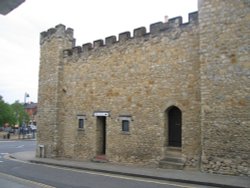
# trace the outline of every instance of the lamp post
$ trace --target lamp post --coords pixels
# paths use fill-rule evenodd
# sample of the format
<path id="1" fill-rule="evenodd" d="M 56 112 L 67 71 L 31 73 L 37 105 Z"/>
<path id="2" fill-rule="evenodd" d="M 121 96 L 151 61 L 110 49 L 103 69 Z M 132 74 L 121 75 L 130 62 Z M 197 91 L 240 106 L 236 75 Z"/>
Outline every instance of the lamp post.
<path id="1" fill-rule="evenodd" d="M 30 97 L 28 93 L 26 92 L 25 91 L 24 100 L 24 106 L 26 103 L 26 98 Z"/>
<path id="2" fill-rule="evenodd" d="M 26 120 L 24 116 L 23 123 L 21 128 L 21 132 L 23 135 L 23 139 L 24 137 L 24 136 L 26 133 L 26 123 L 25 122 Z M 28 93 L 26 92 L 25 91 L 24 100 L 24 110 L 26 107 L 26 100 L 29 96 L 30 97 Z"/>

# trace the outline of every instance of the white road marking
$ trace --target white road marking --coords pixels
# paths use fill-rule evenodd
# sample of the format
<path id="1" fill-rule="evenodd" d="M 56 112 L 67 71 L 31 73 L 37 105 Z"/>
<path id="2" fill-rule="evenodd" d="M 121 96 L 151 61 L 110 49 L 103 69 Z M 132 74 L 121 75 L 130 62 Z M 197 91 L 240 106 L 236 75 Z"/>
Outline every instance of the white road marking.
<path id="1" fill-rule="evenodd" d="M 21 146 L 16 146 L 16 148 L 23 148 L 25 146 L 23 145 L 19 145 Z"/>
<path id="2" fill-rule="evenodd" d="M 8 155 L 10 153 L 0 153 L 0 155 Z"/>

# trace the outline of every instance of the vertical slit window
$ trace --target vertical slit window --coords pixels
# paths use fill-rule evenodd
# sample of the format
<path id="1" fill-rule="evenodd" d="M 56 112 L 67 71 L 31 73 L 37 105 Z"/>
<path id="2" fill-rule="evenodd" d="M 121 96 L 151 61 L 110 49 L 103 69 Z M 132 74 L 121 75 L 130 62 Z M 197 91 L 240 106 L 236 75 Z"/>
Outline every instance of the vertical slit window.
<path id="1" fill-rule="evenodd" d="M 129 122 L 130 124 L 129 120 L 122 120 L 122 131 L 125 132 L 129 132 Z"/>
<path id="2" fill-rule="evenodd" d="M 78 119 L 78 128 L 83 129 L 84 127 L 84 119 Z"/>

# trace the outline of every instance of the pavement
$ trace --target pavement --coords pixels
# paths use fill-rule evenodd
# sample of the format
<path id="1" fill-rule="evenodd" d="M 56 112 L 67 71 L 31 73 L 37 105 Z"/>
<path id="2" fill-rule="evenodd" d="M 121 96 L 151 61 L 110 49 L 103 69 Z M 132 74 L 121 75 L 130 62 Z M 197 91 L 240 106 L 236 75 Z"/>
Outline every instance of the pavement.
<path id="1" fill-rule="evenodd" d="M 41 158 L 35 158 L 35 151 L 30 152 L 21 152 L 15 153 L 10 155 L 10 157 L 15 159 L 27 162 L 57 166 L 85 170 L 113 174 L 130 176 L 144 178 L 149 178 L 153 179 L 170 181 L 174 182 L 195 184 L 208 186 L 228 188 L 250 188 L 250 177 L 244 176 L 235 176 L 215 174 L 206 173 L 198 171 L 182 170 L 175 170 L 156 168 L 141 167 L 131 166 L 126 166 L 109 163 L 100 163 L 88 161 L 77 161 L 57 159 Z"/>

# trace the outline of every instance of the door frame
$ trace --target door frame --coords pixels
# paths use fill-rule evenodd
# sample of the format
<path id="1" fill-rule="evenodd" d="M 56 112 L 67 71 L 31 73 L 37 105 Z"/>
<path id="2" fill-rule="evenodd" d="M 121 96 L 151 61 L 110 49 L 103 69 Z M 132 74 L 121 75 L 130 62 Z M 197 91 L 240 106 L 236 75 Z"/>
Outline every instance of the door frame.
<path id="1" fill-rule="evenodd" d="M 111 116 L 110 115 L 109 111 L 95 111 L 93 115 L 96 117 L 96 155 L 106 155 L 107 145 L 107 117 Z"/>

